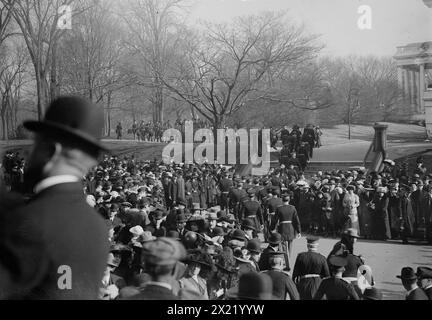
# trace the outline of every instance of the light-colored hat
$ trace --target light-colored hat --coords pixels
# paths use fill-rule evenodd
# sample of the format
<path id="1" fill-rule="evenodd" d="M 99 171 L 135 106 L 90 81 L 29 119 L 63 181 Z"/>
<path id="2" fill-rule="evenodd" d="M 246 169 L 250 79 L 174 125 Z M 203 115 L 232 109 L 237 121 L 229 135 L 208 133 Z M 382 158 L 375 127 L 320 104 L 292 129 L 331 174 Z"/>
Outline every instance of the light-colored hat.
<path id="1" fill-rule="evenodd" d="M 140 241 L 143 242 L 148 242 L 156 240 L 157 238 L 155 236 L 154 237 L 150 231 L 144 231 L 140 238 Z"/>
<path id="2" fill-rule="evenodd" d="M 170 238 L 160 237 L 153 241 L 144 243 L 143 247 L 143 251 L 145 263 L 156 265 L 174 265 L 178 261 L 184 259 L 186 256 L 186 250 L 182 244 L 178 241 Z"/>
<path id="3" fill-rule="evenodd" d="M 142 227 L 138 225 L 136 226 L 135 226 L 129 229 L 130 234 L 131 233 L 135 236 L 142 236 L 144 233 L 144 231 Z"/>

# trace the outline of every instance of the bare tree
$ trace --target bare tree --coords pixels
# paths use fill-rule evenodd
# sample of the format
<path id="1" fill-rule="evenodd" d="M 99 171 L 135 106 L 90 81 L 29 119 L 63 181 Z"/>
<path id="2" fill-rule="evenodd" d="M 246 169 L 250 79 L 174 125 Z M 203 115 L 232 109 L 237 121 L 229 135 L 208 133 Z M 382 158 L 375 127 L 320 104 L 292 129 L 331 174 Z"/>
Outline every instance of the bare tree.
<path id="1" fill-rule="evenodd" d="M 150 88 L 151 92 L 149 96 L 154 107 L 153 118 L 154 122 L 163 122 L 164 110 L 164 86 L 163 79 L 167 73 L 167 67 L 173 56 L 177 54 L 177 45 L 185 26 L 179 20 L 179 16 L 183 9 L 186 2 L 185 0 L 129 0 L 124 10 L 126 13 L 123 17 L 126 24 L 130 32 L 127 45 L 133 56 L 138 57 L 139 65 L 134 67 L 134 72 L 138 77 L 141 84 Z"/>
<path id="2" fill-rule="evenodd" d="M 2 130 L 2 139 L 7 141 L 9 137 L 9 133 L 17 131 L 17 114 L 21 93 L 21 89 L 24 83 L 24 74 L 26 71 L 27 57 L 21 47 L 17 46 L 13 51 L 2 50 L 0 57 L 0 114 Z"/>
<path id="3" fill-rule="evenodd" d="M 191 105 L 201 115 L 211 122 L 214 128 L 220 128 L 224 126 L 227 118 L 247 103 L 250 99 L 265 95 L 271 87 L 271 79 L 276 78 L 290 68 L 300 63 L 311 60 L 319 52 L 320 47 L 316 45 L 316 37 L 306 35 L 303 28 L 292 25 L 287 22 L 284 14 L 267 12 L 260 15 L 237 18 L 232 25 L 222 24 L 207 24 L 205 34 L 199 43 L 191 46 L 182 61 L 175 66 L 177 76 L 169 78 L 163 78 L 164 83 L 169 89 Z"/>
<path id="4" fill-rule="evenodd" d="M 25 42 L 34 68 L 35 74 L 38 101 L 37 102 L 38 117 L 41 118 L 44 112 L 44 109 L 48 102 L 58 94 L 57 74 L 56 69 L 57 46 L 59 40 L 66 30 L 58 28 L 58 21 L 64 12 L 60 12 L 61 7 L 66 5 L 71 6 L 79 0 L 22 0 L 18 1 L 4 0 L 0 0 L 0 2 L 10 10 L 15 21 L 18 25 Z"/>

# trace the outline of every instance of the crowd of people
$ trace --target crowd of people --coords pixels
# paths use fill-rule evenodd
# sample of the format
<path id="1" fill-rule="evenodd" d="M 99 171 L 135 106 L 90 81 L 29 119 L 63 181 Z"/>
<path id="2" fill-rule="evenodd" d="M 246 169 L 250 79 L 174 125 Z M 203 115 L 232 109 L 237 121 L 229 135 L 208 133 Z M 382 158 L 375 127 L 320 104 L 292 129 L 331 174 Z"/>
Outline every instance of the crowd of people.
<path id="1" fill-rule="evenodd" d="M 98 155 L 104 150 L 95 138 L 94 123 L 100 122 L 101 115 L 90 112 L 87 102 L 74 98 L 62 98 L 52 103 L 46 115 L 47 121 L 26 123 L 27 128 L 37 133 L 34 148 L 24 174 L 36 194 L 28 205 L 21 205 L 10 214 L 0 215 L 0 251 L 7 253 L 0 258 L 2 288 L 0 298 L 78 298 L 158 300 L 216 300 L 229 299 L 252 300 L 382 300 L 382 291 L 376 287 L 371 267 L 354 249 L 359 237 L 380 240 L 397 239 L 406 243 L 413 239 L 432 242 L 432 180 L 420 157 L 415 172 L 408 172 L 407 164 L 397 165 L 388 159 L 382 172 L 368 172 L 362 168 L 345 171 L 319 172 L 307 178 L 293 163 L 273 169 L 265 176 L 239 176 L 233 166 L 188 163 L 168 164 L 110 155 L 97 162 Z M 407 292 L 407 299 L 420 300 L 432 299 L 432 269 L 420 266 L 416 271 L 406 266 L 398 276 Z M 58 265 L 72 266 L 74 284 L 69 291 L 58 289 Z M 341 237 L 325 257 L 319 251 L 320 236 Z M 294 257 L 292 245 L 306 234 L 306 250 Z M 87 119 L 79 128 L 84 134 L 71 133 L 71 125 L 76 130 L 77 119 Z M 59 124 L 53 128 L 52 123 L 57 121 L 67 128 L 59 135 Z M 73 108 L 74 112 L 65 117 L 65 113 Z M 107 239 L 110 247 L 104 247 Z"/>
<path id="2" fill-rule="evenodd" d="M 163 123 L 150 121 L 146 122 L 143 120 L 139 123 L 136 121 L 134 121 L 131 128 L 127 130 L 127 134 L 133 137 L 134 140 L 141 142 L 169 142 L 167 141 L 163 141 L 163 134 L 166 130 L 170 129 L 174 129 L 178 130 L 184 134 L 185 125 L 187 120 L 178 118 L 175 122 L 173 127 L 169 119 Z M 203 128 L 212 128 L 208 122 L 201 119 L 193 119 L 192 121 L 195 131 Z M 124 138 L 123 132 L 124 130 L 121 122 L 118 122 L 115 131 L 117 140 L 120 140 Z"/>

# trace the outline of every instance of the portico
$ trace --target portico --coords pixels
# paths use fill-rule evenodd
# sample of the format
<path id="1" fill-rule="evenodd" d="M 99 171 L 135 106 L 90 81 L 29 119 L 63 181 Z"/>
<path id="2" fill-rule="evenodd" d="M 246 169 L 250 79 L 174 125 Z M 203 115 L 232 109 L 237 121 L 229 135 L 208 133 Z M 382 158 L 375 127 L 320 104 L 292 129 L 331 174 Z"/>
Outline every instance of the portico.
<path id="1" fill-rule="evenodd" d="M 397 62 L 398 70 L 398 78 L 399 84 L 402 90 L 403 97 L 409 109 L 407 113 L 411 116 L 411 118 L 416 120 L 425 119 L 427 125 L 429 124 L 431 128 L 427 128 L 428 132 L 432 132 L 432 119 L 428 119 L 429 114 L 432 116 L 431 112 L 426 111 L 427 106 L 425 100 L 426 99 L 425 94 L 428 90 L 428 86 L 432 85 L 432 79 L 427 79 L 427 70 L 432 68 L 432 41 L 429 42 L 413 43 L 403 46 L 397 47 L 397 52 L 394 58 Z"/>

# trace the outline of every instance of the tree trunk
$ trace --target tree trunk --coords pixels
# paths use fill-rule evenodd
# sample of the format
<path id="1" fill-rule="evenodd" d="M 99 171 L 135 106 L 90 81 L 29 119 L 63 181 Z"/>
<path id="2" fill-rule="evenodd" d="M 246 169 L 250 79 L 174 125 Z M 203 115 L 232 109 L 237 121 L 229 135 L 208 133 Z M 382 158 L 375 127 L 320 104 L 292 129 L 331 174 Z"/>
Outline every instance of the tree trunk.
<path id="1" fill-rule="evenodd" d="M 108 132 L 107 136 L 110 137 L 111 135 L 111 93 L 108 94 L 107 109 L 107 128 Z"/>
<path id="2" fill-rule="evenodd" d="M 38 118 L 40 122 L 43 119 L 46 107 L 47 107 L 48 101 L 48 85 L 45 74 L 36 68 L 36 75 L 37 93 L 38 97 L 37 106 Z"/>
<path id="3" fill-rule="evenodd" d="M 2 128 L 2 138 L 4 141 L 8 141 L 8 131 L 6 115 L 4 112 L 1 114 Z"/>

